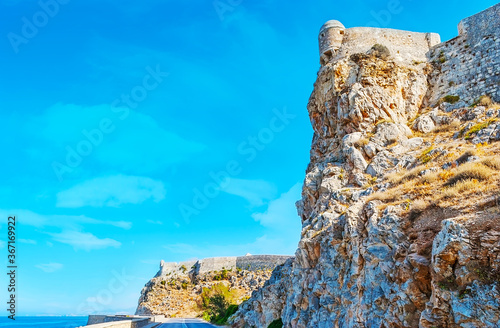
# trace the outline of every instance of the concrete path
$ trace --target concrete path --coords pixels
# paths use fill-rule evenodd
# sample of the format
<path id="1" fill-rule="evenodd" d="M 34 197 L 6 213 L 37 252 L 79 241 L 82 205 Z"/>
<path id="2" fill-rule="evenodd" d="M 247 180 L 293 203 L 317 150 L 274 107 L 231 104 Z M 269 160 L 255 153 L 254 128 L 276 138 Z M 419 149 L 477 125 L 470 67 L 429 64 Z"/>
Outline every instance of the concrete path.
<path id="1" fill-rule="evenodd" d="M 158 328 L 216 328 L 217 326 L 212 325 L 200 319 L 177 319 L 173 318 L 175 319 L 166 319 L 163 324 L 159 325 Z"/>

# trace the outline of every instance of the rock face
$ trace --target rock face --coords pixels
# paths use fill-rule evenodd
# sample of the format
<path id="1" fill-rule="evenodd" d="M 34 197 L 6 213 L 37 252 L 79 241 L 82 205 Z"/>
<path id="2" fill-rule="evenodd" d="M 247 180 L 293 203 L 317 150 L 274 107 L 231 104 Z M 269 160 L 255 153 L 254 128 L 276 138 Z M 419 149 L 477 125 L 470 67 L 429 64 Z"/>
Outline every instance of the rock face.
<path id="1" fill-rule="evenodd" d="M 224 284 L 232 290 L 236 291 L 238 303 L 249 297 L 251 292 L 263 286 L 270 277 L 273 269 L 291 258 L 290 256 L 261 255 L 254 256 L 250 255 L 239 257 L 222 257 L 176 263 L 161 261 L 159 270 L 155 277 L 150 280 L 142 290 L 136 314 L 141 315 L 164 315 L 168 317 L 197 317 L 202 313 L 197 304 L 203 288 L 208 288 L 216 284 Z"/>
<path id="2" fill-rule="evenodd" d="M 231 319 L 233 327 L 267 327 L 272 321 L 281 318 L 285 327 L 500 327 L 500 107 L 483 97 L 485 108 L 470 103 L 452 106 L 455 97 L 441 99 L 443 90 L 432 85 L 439 78 L 439 67 L 431 59 L 433 35 L 406 34 L 388 29 L 345 29 L 342 47 L 320 69 L 308 107 L 314 134 L 301 200 L 296 203 L 302 222 L 302 232 L 295 258 L 276 268 L 270 279 L 245 302 Z M 498 83 L 491 94 L 491 86 L 468 90 L 466 99 L 498 95 Z M 480 69 L 499 75 L 499 62 L 484 60 Z M 377 35 L 378 50 L 384 45 L 390 54 L 382 57 L 372 50 L 372 35 Z M 413 48 L 403 36 L 417 40 Z M 498 33 L 497 25 L 486 31 Z M 497 13 L 499 4 L 489 10 Z M 476 19 L 466 19 L 470 26 Z"/>

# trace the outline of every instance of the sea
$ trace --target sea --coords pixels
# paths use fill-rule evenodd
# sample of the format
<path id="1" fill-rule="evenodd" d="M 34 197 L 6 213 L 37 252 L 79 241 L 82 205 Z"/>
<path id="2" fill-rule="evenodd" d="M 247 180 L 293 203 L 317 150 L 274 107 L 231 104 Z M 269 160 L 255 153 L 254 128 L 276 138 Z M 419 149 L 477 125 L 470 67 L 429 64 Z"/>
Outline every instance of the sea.
<path id="1" fill-rule="evenodd" d="M 82 326 L 86 325 L 88 317 L 86 316 L 32 316 L 34 317 L 26 316 L 16 316 L 16 319 L 14 321 L 5 317 L 0 317 L 0 327 L 2 328 L 6 327 L 21 328 L 73 328 Z"/>

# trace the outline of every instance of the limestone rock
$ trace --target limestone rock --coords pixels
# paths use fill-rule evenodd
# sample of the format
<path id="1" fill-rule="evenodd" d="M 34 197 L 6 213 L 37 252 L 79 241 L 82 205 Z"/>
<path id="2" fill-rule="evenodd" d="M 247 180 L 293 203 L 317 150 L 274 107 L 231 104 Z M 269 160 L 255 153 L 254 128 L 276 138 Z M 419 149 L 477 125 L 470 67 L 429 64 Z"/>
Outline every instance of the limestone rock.
<path id="1" fill-rule="evenodd" d="M 500 100 L 497 65 L 500 58 L 498 25 L 493 23 L 500 12 L 500 4 L 461 22 L 463 35 L 437 46 L 431 35 L 402 34 L 384 29 L 358 28 L 335 30 L 335 48 L 327 48 L 307 107 L 314 133 L 301 199 L 296 204 L 302 223 L 301 239 L 294 259 L 277 268 L 268 282 L 245 302 L 231 319 L 234 328 L 265 327 L 276 318 L 281 318 L 285 328 L 358 328 L 500 327 L 500 246 L 499 185 L 491 184 L 475 193 L 465 191 L 452 193 L 447 184 L 459 164 L 457 158 L 476 143 L 500 140 L 500 124 L 493 119 L 496 113 L 485 108 L 469 107 L 473 100 L 486 93 Z M 369 54 L 375 42 L 390 49 L 391 56 L 384 59 Z M 478 162 L 482 149 L 465 159 Z M 424 134 L 414 137 L 407 124 L 414 121 L 412 128 Z M 489 147 L 499 153 L 498 143 Z M 452 67 L 462 67 L 458 72 Z M 418 42 L 428 41 L 426 46 Z"/>
<path id="2" fill-rule="evenodd" d="M 390 152 L 385 150 L 380 152 L 373 158 L 371 162 L 366 169 L 366 173 L 367 173 L 373 176 L 380 176 L 384 174 L 395 167 L 399 163 L 399 159 Z"/>
<path id="3" fill-rule="evenodd" d="M 426 133 L 433 131 L 435 129 L 435 125 L 433 120 L 430 115 L 423 115 L 416 119 L 415 126 L 416 128 L 419 132 Z"/>
<path id="4" fill-rule="evenodd" d="M 353 167 L 353 170 L 362 171 L 366 169 L 367 165 L 366 161 L 360 151 L 353 147 L 349 147 L 345 152 L 345 154 L 348 159 L 351 163 Z"/>

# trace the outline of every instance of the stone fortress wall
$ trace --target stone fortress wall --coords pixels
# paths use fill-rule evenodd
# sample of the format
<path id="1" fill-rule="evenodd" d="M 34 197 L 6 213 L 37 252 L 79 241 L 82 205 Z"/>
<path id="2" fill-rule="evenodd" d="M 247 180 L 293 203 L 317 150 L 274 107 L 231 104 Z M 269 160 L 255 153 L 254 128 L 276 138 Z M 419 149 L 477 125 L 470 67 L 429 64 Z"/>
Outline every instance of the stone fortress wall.
<path id="1" fill-rule="evenodd" d="M 465 107 L 482 95 L 487 95 L 497 102 L 500 102 L 500 3 L 477 14 L 462 20 L 458 25 L 459 35 L 451 40 L 434 46 L 429 53 L 429 58 L 438 68 L 432 76 L 430 99 L 431 104 L 436 102 L 442 97 L 448 95 L 457 95 L 461 96 L 461 103 L 456 106 Z"/>
<path id="2" fill-rule="evenodd" d="M 435 33 L 424 33 L 414 32 L 384 28 L 358 27 L 350 28 L 346 29 L 339 21 L 331 20 L 324 24 L 320 31 L 318 39 L 320 50 L 320 63 L 323 65 L 329 62 L 338 60 L 355 53 L 367 53 L 373 45 L 378 44 L 386 46 L 392 54 L 394 60 L 406 63 L 411 63 L 417 61 L 426 61 L 428 52 L 430 48 L 440 43 L 440 36 Z"/>
<path id="3" fill-rule="evenodd" d="M 177 262 L 167 262 L 161 261 L 160 265 L 160 269 L 156 276 L 156 277 L 167 276 L 175 276 L 184 274 L 197 275 L 223 270 L 241 269 L 251 271 L 268 270 L 272 270 L 277 266 L 282 264 L 292 256 L 270 255 L 246 255 L 248 256 L 232 257 L 219 257 L 188 261 L 176 263 Z"/>
<path id="4" fill-rule="evenodd" d="M 320 31 L 319 37 L 320 53 L 320 62 L 322 66 L 330 62 L 335 62 L 354 53 L 367 53 L 374 44 L 381 44 L 388 48 L 394 60 L 408 64 L 418 64 L 430 61 L 436 68 L 430 77 L 428 98 L 431 105 L 436 104 L 439 99 L 447 95 L 460 95 L 461 101 L 456 106 L 466 107 L 483 95 L 488 95 L 495 101 L 500 102 L 500 39 L 500 4 L 497 4 L 477 14 L 462 20 L 458 25 L 459 35 L 447 42 L 441 43 L 439 34 L 433 33 L 422 33 L 382 28 L 361 27 L 345 28 L 340 22 L 332 20 L 324 24 Z"/>
<path id="5" fill-rule="evenodd" d="M 367 53 L 373 45 L 378 44 L 386 46 L 395 60 L 406 63 L 411 63 L 417 61 L 426 61 L 426 55 L 430 48 L 440 43 L 440 36 L 435 33 L 423 33 L 383 28 L 355 27 L 346 29 L 342 46 L 339 50 L 334 60 L 343 58 L 349 54 L 358 53 Z"/>

